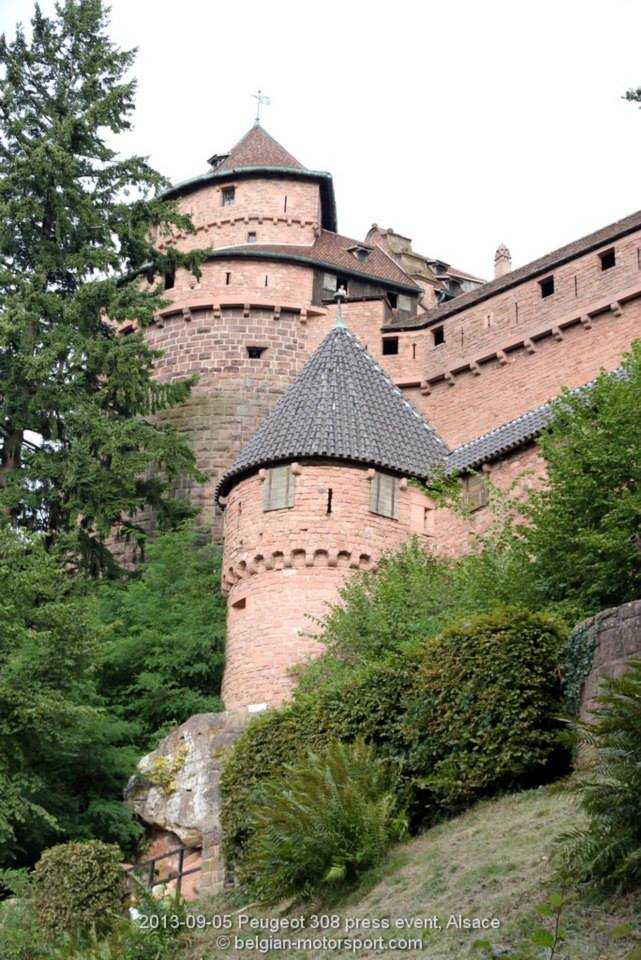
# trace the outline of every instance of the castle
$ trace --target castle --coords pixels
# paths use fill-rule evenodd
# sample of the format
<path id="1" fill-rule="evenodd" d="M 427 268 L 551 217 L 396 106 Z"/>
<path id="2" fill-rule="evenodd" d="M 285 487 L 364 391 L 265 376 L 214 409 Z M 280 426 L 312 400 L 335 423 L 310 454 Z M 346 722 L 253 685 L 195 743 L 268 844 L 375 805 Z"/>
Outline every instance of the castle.
<path id="1" fill-rule="evenodd" d="M 614 369 L 641 327 L 641 211 L 513 271 L 504 245 L 495 252 L 495 276 L 489 283 L 412 250 L 411 240 L 374 224 L 363 242 L 339 235 L 331 174 L 305 168 L 257 123 L 228 153 L 211 156 L 208 172 L 171 188 L 166 195 L 191 215 L 196 231 L 171 239 L 184 249 L 207 249 L 200 280 L 182 269 L 164 278 L 169 304 L 146 333 L 152 346 L 163 351 L 155 373 L 162 380 L 199 374 L 190 402 L 169 414 L 189 439 L 207 482 L 186 491 L 223 544 L 223 587 L 228 597 L 228 635 L 223 697 L 226 709 L 252 713 L 280 703 L 291 691 L 290 667 L 320 650 L 312 619 L 323 614 L 352 570 L 374 570 L 379 557 L 415 535 L 438 552 L 456 555 L 487 525 L 485 471 L 496 485 L 529 487 L 544 470 L 535 439 L 550 416 L 549 402 L 564 387 L 579 388 L 603 369 Z M 429 498 L 429 478 L 444 470 L 459 476 L 471 514 L 463 519 Z"/>

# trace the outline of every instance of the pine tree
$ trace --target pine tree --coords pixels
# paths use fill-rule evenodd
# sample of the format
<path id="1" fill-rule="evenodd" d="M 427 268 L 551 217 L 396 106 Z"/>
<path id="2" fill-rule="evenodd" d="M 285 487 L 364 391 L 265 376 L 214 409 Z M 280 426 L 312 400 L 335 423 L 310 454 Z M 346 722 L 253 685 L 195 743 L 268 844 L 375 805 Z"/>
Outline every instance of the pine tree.
<path id="1" fill-rule="evenodd" d="M 49 19 L 35 6 L 30 39 L 20 27 L 12 43 L 0 37 L 1 86 L 0 91 L 0 516 L 18 528 L 41 531 L 47 545 L 64 543 L 75 562 L 94 575 L 114 565 L 106 543 L 109 534 L 118 524 L 127 536 L 144 536 L 132 518 L 145 507 L 153 508 L 162 525 L 169 526 L 184 509 L 171 493 L 180 474 L 197 475 L 192 454 L 174 431 L 155 422 L 152 415 L 187 398 L 192 382 L 157 383 L 151 375 L 156 354 L 145 343 L 141 332 L 162 305 L 163 277 L 181 265 L 198 273 L 199 254 L 183 255 L 170 244 L 171 230 L 193 230 L 189 220 L 161 197 L 167 183 L 141 156 L 121 157 L 112 146 L 116 136 L 130 129 L 136 82 L 128 77 L 135 53 L 117 50 L 107 35 L 108 17 L 101 0 L 64 0 Z M 135 320 L 138 332 L 120 335 L 118 326 Z M 161 254 L 154 245 L 162 237 L 170 243 Z"/>

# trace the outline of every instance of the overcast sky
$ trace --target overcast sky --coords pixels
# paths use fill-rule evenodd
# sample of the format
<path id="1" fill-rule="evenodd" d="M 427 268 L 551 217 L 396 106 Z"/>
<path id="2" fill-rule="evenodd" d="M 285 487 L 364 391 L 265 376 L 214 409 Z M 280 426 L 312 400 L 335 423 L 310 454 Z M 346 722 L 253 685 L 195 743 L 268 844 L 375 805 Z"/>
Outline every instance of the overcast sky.
<path id="1" fill-rule="evenodd" d="M 511 248 L 515 267 L 641 207 L 641 110 L 620 98 L 628 87 L 641 85 L 641 3 L 637 0 L 395 0 L 325 0 L 321 3 L 281 0 L 237 0 L 233 4 L 198 0 L 112 0 L 112 34 L 120 46 L 140 48 L 135 71 L 139 80 L 136 127 L 122 147 L 144 153 L 173 181 L 202 172 L 211 153 L 228 151 L 254 121 L 253 93 L 261 87 L 273 100 L 264 113 L 264 127 L 306 166 L 334 173 L 340 232 L 361 239 L 373 221 L 413 238 L 415 249 L 482 276 L 491 276 L 494 250 L 502 240 Z M 29 20 L 31 0 L 0 0 L 0 30 L 12 35 L 17 20 Z M 43 0 L 43 10 L 50 11 L 54 3 Z"/>

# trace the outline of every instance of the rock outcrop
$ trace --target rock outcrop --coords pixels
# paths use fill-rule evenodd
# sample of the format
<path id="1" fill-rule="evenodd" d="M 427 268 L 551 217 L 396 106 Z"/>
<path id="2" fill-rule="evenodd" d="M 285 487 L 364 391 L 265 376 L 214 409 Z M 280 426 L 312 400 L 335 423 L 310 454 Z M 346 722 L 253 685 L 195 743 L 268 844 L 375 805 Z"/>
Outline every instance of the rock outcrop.
<path id="1" fill-rule="evenodd" d="M 224 872 L 220 844 L 220 799 L 219 782 L 225 753 L 246 726 L 249 718 L 247 712 L 199 713 L 172 730 L 156 749 L 142 758 L 125 791 L 125 801 L 148 828 L 152 844 L 147 857 L 159 856 L 181 844 L 202 848 L 202 858 L 198 892 L 213 891 L 222 887 Z"/>

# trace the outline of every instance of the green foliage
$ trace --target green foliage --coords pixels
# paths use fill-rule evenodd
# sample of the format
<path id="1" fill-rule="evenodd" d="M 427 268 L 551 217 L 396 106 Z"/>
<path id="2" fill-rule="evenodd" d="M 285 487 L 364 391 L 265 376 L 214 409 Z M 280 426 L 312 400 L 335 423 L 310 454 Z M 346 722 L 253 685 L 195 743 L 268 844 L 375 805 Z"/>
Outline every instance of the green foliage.
<path id="1" fill-rule="evenodd" d="M 361 737 L 375 746 L 380 756 L 394 762 L 399 773 L 396 787 L 401 805 L 409 809 L 413 823 L 429 822 L 481 796 L 501 789 L 548 779 L 559 756 L 558 726 L 551 717 L 560 709 L 558 658 L 563 639 L 562 631 L 549 618 L 506 607 L 499 612 L 470 619 L 419 646 L 414 644 L 391 662 L 370 664 L 332 675 L 313 692 L 299 687 L 290 704 L 255 719 L 235 744 L 225 764 L 221 782 L 223 832 L 228 855 L 240 857 L 255 828 L 248 813 L 260 784 L 282 775 L 283 768 L 309 746 L 316 751 L 334 740 L 351 741 Z"/>
<path id="2" fill-rule="evenodd" d="M 562 673 L 565 708 L 570 714 L 578 714 L 581 706 L 581 695 L 582 687 L 592 668 L 594 653 L 598 640 L 598 634 L 595 630 L 590 631 L 586 626 L 580 624 L 571 631 L 561 664 Z"/>
<path id="3" fill-rule="evenodd" d="M 121 321 L 135 320 L 143 329 L 163 304 L 162 284 L 140 280 L 143 268 L 153 279 L 177 264 L 198 271 L 199 253 L 184 255 L 171 245 L 161 255 L 153 243 L 170 237 L 172 228 L 192 230 L 190 221 L 160 197 L 166 182 L 141 156 L 120 157 L 110 145 L 115 135 L 130 129 L 136 83 L 127 77 L 135 54 L 118 50 L 107 37 L 108 13 L 100 0 L 66 0 L 49 19 L 36 6 L 29 39 L 20 27 L 13 42 L 0 37 L 0 65 L 4 76 L 0 101 L 0 444 L 0 513 L 25 529 L 45 531 L 47 544 L 63 541 L 73 562 L 94 573 L 115 566 L 105 539 L 118 523 L 126 536 L 144 539 L 144 530 L 129 519 L 145 506 L 153 506 L 161 526 L 172 524 L 186 509 L 170 493 L 181 474 L 197 477 L 193 456 L 176 431 L 153 421 L 152 415 L 187 398 L 192 381 L 156 382 L 151 375 L 155 353 L 145 344 L 141 331 L 121 337 L 116 330 Z"/>
<path id="4" fill-rule="evenodd" d="M 54 846 L 46 850 L 36 865 L 34 872 L 35 883 L 34 904 L 41 926 L 50 934 L 66 933 L 71 935 L 93 928 L 100 931 L 108 930 L 116 916 L 122 914 L 125 891 L 125 873 L 120 865 L 121 855 L 119 847 L 96 841 L 71 843 Z"/>
<path id="5" fill-rule="evenodd" d="M 560 924 L 565 902 L 562 895 L 557 893 L 551 893 L 547 899 L 537 906 L 537 911 L 542 919 L 549 921 L 547 926 L 540 922 L 532 924 L 528 936 L 528 944 L 535 947 L 539 956 L 544 960 L 553 960 L 560 957 L 559 952 L 565 940 L 565 934 Z M 497 956 L 490 941 L 484 939 L 473 942 L 472 948 L 491 960 Z M 524 960 L 525 954 L 518 947 L 516 952 L 501 950 L 500 955 L 504 960 Z"/>
<path id="6" fill-rule="evenodd" d="M 140 831 L 128 809 L 120 802 L 124 786 L 135 765 L 137 752 L 130 744 L 132 732 L 127 723 L 109 713 L 95 686 L 95 668 L 100 641 L 85 601 L 89 586 L 80 579 L 65 577 L 55 556 L 45 550 L 39 539 L 22 537 L 0 530 L 0 865 L 32 863 L 46 844 L 70 838 L 84 839 L 97 835 L 129 847 Z"/>
<path id="7" fill-rule="evenodd" d="M 274 903 L 286 898 L 304 900 L 354 885 L 364 871 L 380 862 L 391 843 L 405 835 L 405 820 L 398 810 L 396 795 L 389 769 L 378 760 L 371 746 L 359 740 L 351 744 L 331 743 L 317 753 L 310 750 L 303 759 L 285 766 L 281 778 L 264 784 L 248 813 L 253 827 L 252 836 L 243 864 L 241 880 L 262 903 Z"/>
<path id="8" fill-rule="evenodd" d="M 455 624 L 427 645 L 419 673 L 414 700 L 407 711 L 410 763 L 427 795 L 426 802 L 441 810 L 453 811 L 468 804 L 474 798 L 502 789 L 544 781 L 559 754 L 559 725 L 552 717 L 560 709 L 561 695 L 558 664 L 565 637 L 556 623 L 547 617 L 512 608 L 505 608 Z"/>
<path id="9" fill-rule="evenodd" d="M 334 684 L 327 684 L 311 694 L 297 689 L 292 701 L 285 706 L 256 717 L 235 744 L 225 761 L 221 781 L 223 833 L 227 856 L 232 860 L 242 849 L 253 830 L 248 813 L 257 788 L 268 780 L 281 776 L 286 763 L 293 761 L 309 748 L 319 750 L 329 743 L 339 740 L 348 741 L 362 737 L 375 745 L 380 756 L 401 762 L 406 744 L 406 735 L 403 723 L 407 699 L 412 690 L 414 673 L 407 660 L 401 667 L 380 665 L 366 667 Z"/>
<path id="10" fill-rule="evenodd" d="M 641 659 L 630 662 L 631 671 L 619 679 L 607 679 L 594 716 L 594 723 L 587 728 L 587 750 L 595 751 L 592 768 L 580 774 L 579 789 L 581 804 L 589 818 L 588 826 L 562 837 L 562 854 L 565 871 L 597 894 L 629 890 L 641 886 L 641 818 L 639 814 L 639 798 L 641 794 Z"/>
<path id="11" fill-rule="evenodd" d="M 220 553 L 209 546 L 198 546 L 198 535 L 189 528 L 161 535 L 148 547 L 146 560 L 133 577 L 121 582 L 102 582 L 98 593 L 97 618 L 102 637 L 98 674 L 99 689 L 114 714 L 138 728 L 136 742 L 142 753 L 153 749 L 172 726 L 183 722 L 193 714 L 221 710 L 219 694 L 224 659 L 225 602 L 220 591 Z"/>
<path id="12" fill-rule="evenodd" d="M 591 388 L 576 395 L 565 393 L 555 404 L 555 416 L 551 428 L 541 437 L 541 450 L 547 463 L 549 481 L 542 490 L 532 493 L 524 511 L 526 522 L 517 530 L 520 549 L 530 559 L 531 575 L 546 603 L 571 602 L 585 615 L 641 597 L 641 540 L 639 534 L 641 519 L 641 423 L 638 413 L 641 403 L 641 344 L 636 343 L 623 363 L 625 377 L 602 373 Z"/>
<path id="13" fill-rule="evenodd" d="M 346 675 L 364 663 L 393 663 L 396 658 L 421 647 L 427 638 L 437 635 L 451 623 L 462 617 L 490 611 L 500 605 L 517 603 L 530 609 L 537 609 L 541 598 L 531 594 L 526 562 L 516 550 L 508 523 L 497 532 L 478 542 L 476 549 L 468 555 L 456 560 L 439 557 L 424 549 L 417 539 L 410 540 L 396 553 L 384 555 L 376 572 L 359 573 L 349 579 L 340 591 L 340 602 L 334 605 L 321 624 L 325 655 L 299 672 L 302 688 L 314 692 L 318 685 Z"/>

